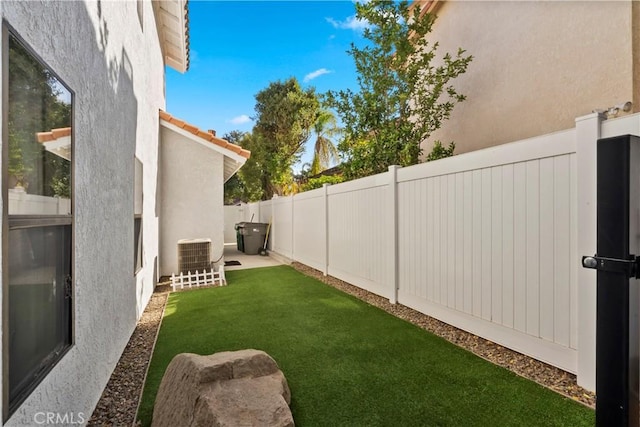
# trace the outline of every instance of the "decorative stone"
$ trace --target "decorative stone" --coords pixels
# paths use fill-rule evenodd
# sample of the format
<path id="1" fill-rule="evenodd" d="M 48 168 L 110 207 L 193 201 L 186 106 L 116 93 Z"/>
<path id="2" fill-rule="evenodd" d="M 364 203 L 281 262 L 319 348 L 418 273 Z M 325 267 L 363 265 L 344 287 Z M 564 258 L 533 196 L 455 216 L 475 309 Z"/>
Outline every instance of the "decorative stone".
<path id="1" fill-rule="evenodd" d="M 286 379 L 274 360 L 263 351 L 251 349 L 231 352 L 222 352 L 207 356 L 185 353 L 175 356 L 167 368 L 161 382 L 157 395 L 154 408 L 152 427 L 194 426 L 214 426 L 218 427 L 255 426 L 294 427 L 294 422 L 289 406 L 291 395 Z"/>

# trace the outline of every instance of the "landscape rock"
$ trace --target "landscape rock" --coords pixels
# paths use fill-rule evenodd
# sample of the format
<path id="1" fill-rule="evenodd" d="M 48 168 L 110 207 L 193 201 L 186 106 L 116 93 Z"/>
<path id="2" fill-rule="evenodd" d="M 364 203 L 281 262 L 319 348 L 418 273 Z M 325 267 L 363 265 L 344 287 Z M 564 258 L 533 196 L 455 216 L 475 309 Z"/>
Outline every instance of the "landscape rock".
<path id="1" fill-rule="evenodd" d="M 294 423 L 289 406 L 291 395 L 286 379 L 274 360 L 263 351 L 251 349 L 231 352 L 222 352 L 204 356 L 187 353 L 176 355 L 166 369 L 157 394 L 154 407 L 152 427 L 194 426 L 214 426 L 218 427 L 255 426 L 294 427 Z"/>

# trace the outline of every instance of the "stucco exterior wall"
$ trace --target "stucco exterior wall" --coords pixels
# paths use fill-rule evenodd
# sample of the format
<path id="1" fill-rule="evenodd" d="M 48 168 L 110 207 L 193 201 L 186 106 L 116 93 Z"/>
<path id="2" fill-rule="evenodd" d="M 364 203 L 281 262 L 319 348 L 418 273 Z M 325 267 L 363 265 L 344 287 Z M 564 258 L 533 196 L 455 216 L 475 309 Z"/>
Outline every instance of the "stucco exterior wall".
<path id="1" fill-rule="evenodd" d="M 47 411 L 74 415 L 73 420 L 88 419 L 153 290 L 154 261 L 157 255 L 157 218 L 154 202 L 155 196 L 158 144 L 158 110 L 164 107 L 164 70 L 151 3 L 145 1 L 142 27 L 139 22 L 135 2 L 86 2 L 48 1 L 4 2 L 0 3 L 0 14 L 75 93 L 73 117 L 74 149 L 74 257 L 73 346 L 4 425 L 34 425 L 36 413 Z M 133 269 L 134 154 L 144 162 L 144 267 L 135 277 Z"/>
<path id="2" fill-rule="evenodd" d="M 591 113 L 595 109 L 604 109 L 619 103 L 634 100 L 634 73 L 637 86 L 639 72 L 636 46 L 635 71 L 633 53 L 633 30 L 637 44 L 639 25 L 632 20 L 632 1 L 563 1 L 557 2 L 441 1 L 436 10 L 437 20 L 429 38 L 440 43 L 439 53 L 456 52 L 460 46 L 474 57 L 466 73 L 455 80 L 453 85 L 467 96 L 467 100 L 456 106 L 450 120 L 422 146 L 426 153 L 430 152 L 433 140 L 455 141 L 457 154 L 573 127 L 575 118 Z M 636 88 L 634 111 L 639 111 Z"/>
<path id="3" fill-rule="evenodd" d="M 161 126 L 161 161 L 160 178 L 161 182 L 160 249 L 160 275 L 170 275 L 178 272 L 177 245 L 178 240 L 204 238 L 212 239 L 212 262 L 221 257 L 224 247 L 223 180 L 223 155 L 167 128 Z"/>
<path id="4" fill-rule="evenodd" d="M 640 2 L 636 1 L 632 1 L 632 19 L 631 28 L 632 36 L 633 76 L 633 95 L 634 111 L 640 111 Z"/>

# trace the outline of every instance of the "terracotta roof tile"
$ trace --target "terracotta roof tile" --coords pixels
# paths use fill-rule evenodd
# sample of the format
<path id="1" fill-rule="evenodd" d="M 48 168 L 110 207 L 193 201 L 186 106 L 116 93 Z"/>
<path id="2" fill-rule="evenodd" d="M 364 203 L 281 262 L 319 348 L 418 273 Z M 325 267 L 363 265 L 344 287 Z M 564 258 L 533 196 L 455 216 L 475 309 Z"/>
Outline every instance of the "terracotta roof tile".
<path id="1" fill-rule="evenodd" d="M 202 138 L 208 140 L 208 139 L 210 135 L 208 132 L 203 132 L 205 131 L 198 130 L 197 135 Z"/>
<path id="2" fill-rule="evenodd" d="M 239 146 L 217 137 L 208 132 L 202 130 L 195 126 L 174 117 L 170 114 L 164 111 L 160 110 L 159 114 L 161 119 L 189 132 L 198 137 L 216 145 L 234 152 L 247 159 L 250 157 L 250 151 L 246 150 Z"/>
<path id="3" fill-rule="evenodd" d="M 38 142 L 42 143 L 52 141 L 62 137 L 71 136 L 71 127 L 67 127 L 65 128 L 61 128 L 53 129 L 48 132 L 40 132 L 36 134 Z"/>
<path id="4" fill-rule="evenodd" d="M 201 130 L 195 126 L 187 123 L 183 123 L 185 124 L 182 127 L 183 129 L 188 131 L 194 134 L 194 135 L 198 135 L 198 132 Z"/>

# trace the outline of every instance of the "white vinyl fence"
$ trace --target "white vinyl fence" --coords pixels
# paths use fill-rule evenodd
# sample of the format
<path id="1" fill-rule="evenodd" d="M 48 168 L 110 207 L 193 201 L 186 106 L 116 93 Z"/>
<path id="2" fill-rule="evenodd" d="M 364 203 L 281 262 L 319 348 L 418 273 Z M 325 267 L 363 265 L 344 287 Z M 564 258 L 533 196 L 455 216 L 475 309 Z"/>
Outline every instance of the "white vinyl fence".
<path id="1" fill-rule="evenodd" d="M 71 213 L 71 200 L 67 198 L 52 197 L 30 194 L 23 191 L 18 191 L 10 188 L 8 192 L 9 198 L 9 215 L 25 215 L 29 214 L 50 215 L 67 215 Z"/>
<path id="2" fill-rule="evenodd" d="M 224 206 L 223 210 L 224 218 L 224 243 L 227 244 L 236 243 L 237 240 L 236 235 L 235 225 L 239 222 L 244 221 L 244 210 L 247 205 L 232 206 L 230 205 L 228 206 Z"/>
<path id="3" fill-rule="evenodd" d="M 436 166 L 428 165 L 398 170 L 398 301 L 464 329 L 568 370 L 576 372 L 577 329 L 577 263 L 576 246 L 577 219 L 575 134 L 574 130 L 455 157 Z"/>
<path id="4" fill-rule="evenodd" d="M 640 135 L 640 114 L 606 121 L 597 113 L 577 119 L 573 129 L 405 168 L 392 167 L 385 173 L 288 197 L 276 197 L 270 201 L 244 205 L 244 219 L 248 221 L 252 214 L 265 223 L 272 219 L 271 251 L 309 266 L 460 328 L 578 375 L 579 385 L 595 390 L 595 272 L 581 268 L 580 256 L 595 253 L 596 142 L 599 138 L 627 134 Z"/>
<path id="5" fill-rule="evenodd" d="M 265 201 L 265 202 L 249 204 L 235 205 L 228 205 L 224 206 L 224 244 L 232 244 L 237 242 L 235 224 L 245 221 L 249 221 L 267 223 L 271 222 L 271 201 Z"/>

